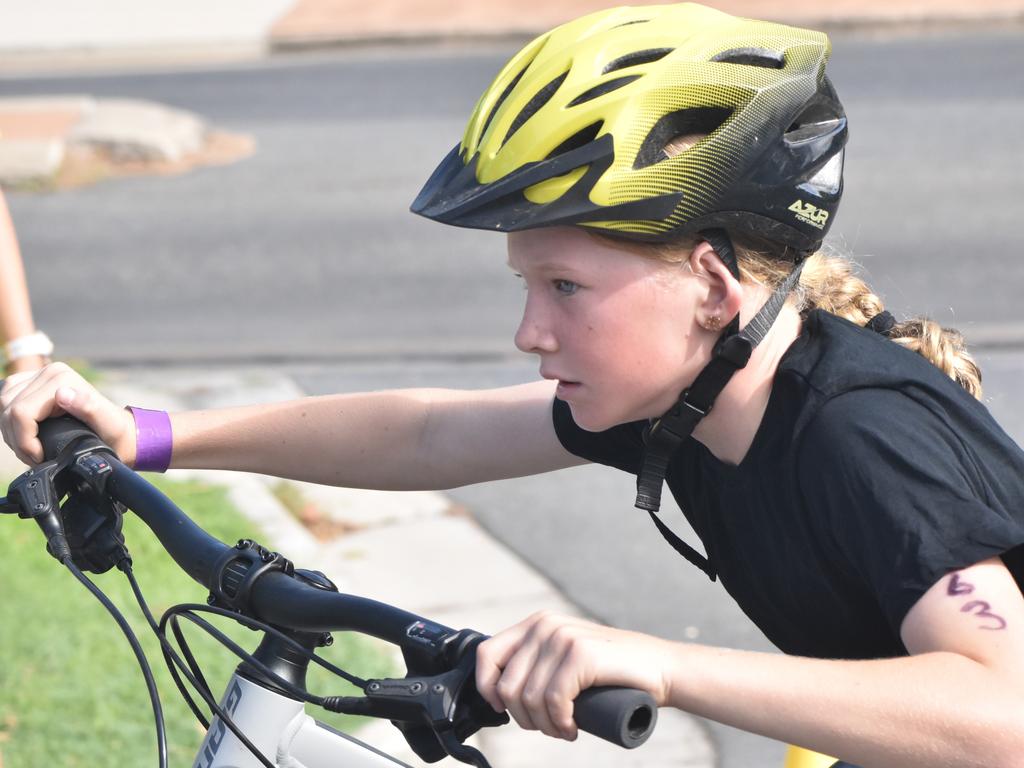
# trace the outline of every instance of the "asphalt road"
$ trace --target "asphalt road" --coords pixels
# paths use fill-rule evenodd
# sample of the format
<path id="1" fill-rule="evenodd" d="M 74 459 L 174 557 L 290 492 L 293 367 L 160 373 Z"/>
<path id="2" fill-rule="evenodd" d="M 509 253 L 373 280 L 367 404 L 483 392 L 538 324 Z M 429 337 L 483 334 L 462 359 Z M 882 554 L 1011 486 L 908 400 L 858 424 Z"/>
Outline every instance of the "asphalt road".
<path id="1" fill-rule="evenodd" d="M 264 361 L 284 365 L 310 393 L 404 385 L 491 386 L 534 378 L 536 364 L 515 353 L 510 342 L 522 294 L 504 266 L 502 239 L 483 233 L 447 230 L 404 213 L 423 180 L 458 137 L 473 102 L 509 51 L 385 51 L 270 62 L 248 67 L 157 74 L 0 79 L 2 93 L 75 93 L 151 99 L 198 111 L 219 127 L 254 134 L 258 155 L 233 167 L 205 170 L 174 178 L 124 180 L 64 194 L 12 196 L 39 322 L 57 341 L 63 353 L 109 363 L 180 363 L 198 360 Z M 1017 303 L 1024 270 L 1019 254 L 1019 220 L 1024 212 L 1024 152 L 1019 144 L 1024 114 L 1024 79 L 1006 74 L 1024 70 L 1024 46 L 1019 34 L 909 39 L 837 38 L 831 70 L 852 121 L 845 199 L 835 238 L 856 253 L 895 312 L 921 311 L 958 325 L 983 345 L 992 408 L 1019 442 L 1024 436 L 1024 418 L 1015 398 L 1024 369 L 1024 329 Z M 722 591 L 674 555 L 632 504 L 631 478 L 589 466 L 558 475 L 460 489 L 453 494 L 503 540 L 540 568 L 577 603 L 605 621 L 676 637 L 747 648 L 768 647 Z M 714 726 L 724 768 L 778 768 L 781 746 Z"/>
<path id="2" fill-rule="evenodd" d="M 12 197 L 12 208 L 22 237 L 38 316 L 66 352 L 101 361 L 279 358 L 506 353 L 521 297 L 503 265 L 503 239 L 485 233 L 443 229 L 405 211 L 433 167 L 458 138 L 473 103 L 509 51 L 434 54 L 397 50 L 326 58 L 275 60 L 260 66 L 160 74 L 0 79 L 2 93 L 78 93 L 151 99 L 198 111 L 217 126 L 253 134 L 260 145 L 257 156 L 229 168 L 209 169 L 174 178 L 124 180 L 70 193 Z M 1019 142 L 1024 117 L 1024 78 L 1006 75 L 1024 70 L 1024 46 L 1017 34 L 889 40 L 837 38 L 831 69 L 851 119 L 846 198 L 835 225 L 835 240 L 856 253 L 896 312 L 919 311 L 962 326 L 973 339 L 1024 338 L 1016 297 L 1024 276 L 1017 222 L 1024 211 L 1024 155 Z"/>

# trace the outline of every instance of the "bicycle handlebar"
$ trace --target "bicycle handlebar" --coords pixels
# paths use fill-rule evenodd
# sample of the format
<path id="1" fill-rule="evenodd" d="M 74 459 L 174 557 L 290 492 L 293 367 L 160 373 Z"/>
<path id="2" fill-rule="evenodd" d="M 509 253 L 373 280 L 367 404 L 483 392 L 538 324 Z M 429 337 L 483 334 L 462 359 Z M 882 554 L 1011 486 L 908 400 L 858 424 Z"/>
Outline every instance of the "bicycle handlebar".
<path id="1" fill-rule="evenodd" d="M 72 417 L 63 416 L 40 423 L 39 434 L 47 460 L 102 449 L 110 455 L 111 471 L 106 481 L 105 493 L 135 512 L 149 527 L 176 563 L 194 580 L 215 593 L 218 587 L 219 569 L 234 549 L 208 534 L 166 496 L 138 474 L 120 462 L 87 426 Z M 458 634 L 453 630 L 393 606 L 370 599 L 321 589 L 283 570 L 269 570 L 252 583 L 248 605 L 257 618 L 269 624 L 304 632 L 357 631 L 384 640 L 414 653 L 423 651 L 424 637 L 414 633 L 412 628 L 426 626 L 432 634 Z M 641 745 L 648 738 L 658 718 L 655 700 L 644 691 L 614 687 L 602 687 L 583 691 L 574 703 L 574 717 L 579 728 L 628 749 Z"/>

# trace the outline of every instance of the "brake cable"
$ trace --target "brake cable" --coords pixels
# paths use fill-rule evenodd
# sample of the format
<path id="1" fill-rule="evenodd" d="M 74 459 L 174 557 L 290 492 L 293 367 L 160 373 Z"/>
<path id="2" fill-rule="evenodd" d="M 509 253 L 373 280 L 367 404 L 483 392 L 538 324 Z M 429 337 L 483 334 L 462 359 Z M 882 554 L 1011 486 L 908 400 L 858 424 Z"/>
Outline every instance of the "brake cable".
<path id="1" fill-rule="evenodd" d="M 58 494 L 54 483 L 56 475 L 68 465 L 55 460 L 47 462 L 25 472 L 10 484 L 7 497 L 0 498 L 0 513 L 17 513 L 22 519 L 35 519 L 47 537 L 47 551 L 64 566 L 101 604 L 115 621 L 128 641 L 143 674 L 153 713 L 157 739 L 158 761 L 160 768 L 168 768 L 168 757 L 166 727 L 158 689 L 150 666 L 136 634 L 118 608 L 76 565 L 65 533 Z M 105 472 L 110 468 L 101 457 L 89 457 L 94 459 L 84 471 Z M 93 562 L 86 566 L 97 572 L 102 572 Z"/>
<path id="2" fill-rule="evenodd" d="M 431 732 L 445 753 L 481 767 L 489 764 L 480 752 L 459 742 L 479 727 L 509 721 L 506 715 L 471 721 L 456 719 L 455 702 L 470 670 L 464 660 L 444 674 L 396 680 L 363 680 L 324 660 L 281 630 L 242 614 L 250 586 L 266 571 L 279 570 L 324 589 L 317 573 L 296 571 L 289 561 L 249 540 L 239 542 L 235 552 L 219 564 L 245 556 L 255 567 L 243 578 L 240 593 L 214 588 L 209 605 L 182 604 L 167 610 L 158 625 L 149 609 L 131 567 L 131 558 L 120 531 L 125 506 L 105 493 L 105 482 L 112 470 L 105 453 L 113 453 L 100 443 L 66 454 L 74 439 L 59 448 L 63 457 L 30 470 L 11 484 L 11 498 L 0 498 L 0 512 L 18 512 L 21 517 L 35 519 L 46 536 L 50 554 L 67 567 L 110 612 L 130 642 L 146 679 L 156 720 L 160 768 L 167 767 L 166 730 L 156 685 L 138 639 L 114 604 L 80 571 L 75 559 L 86 569 L 100 574 L 115 566 L 126 574 L 144 616 L 160 642 L 172 678 L 191 709 L 206 729 L 210 727 L 182 681 L 180 672 L 219 719 L 266 768 L 273 768 L 217 703 L 181 631 L 178 617 L 186 618 L 231 651 L 265 679 L 296 698 L 331 711 L 408 720 L 408 725 Z M 367 697 L 316 696 L 289 682 L 196 613 L 201 612 L 224 616 L 286 644 L 305 658 L 363 689 Z M 484 637 L 465 629 L 452 637 L 463 650 L 467 641 Z M 74 507 L 66 532 L 61 497 Z M 165 633 L 169 626 L 187 660 L 182 660 Z M 412 733 L 400 728 L 418 754 Z M 58 484 L 56 479 L 67 469 L 71 473 Z M 318 644 L 328 644 L 331 635 L 325 633 Z"/>
<path id="3" fill-rule="evenodd" d="M 158 689 L 150 666 L 139 641 L 134 632 L 123 615 L 104 593 L 80 570 L 74 564 L 69 557 L 63 564 L 97 599 L 114 619 L 128 640 L 142 671 L 150 699 L 157 731 L 157 744 L 160 768 L 167 768 L 168 761 L 166 728 Z"/>
<path id="4" fill-rule="evenodd" d="M 158 625 L 143 596 L 130 564 L 123 569 L 127 577 L 141 609 L 154 633 L 160 641 L 165 658 L 168 662 L 168 668 L 181 694 L 193 712 L 208 731 L 211 723 L 206 720 L 188 693 L 171 663 L 173 661 L 197 691 L 202 699 L 225 725 L 265 768 L 275 768 L 245 735 L 228 714 L 221 708 L 204 680 L 201 682 L 193 675 L 188 666 L 177 654 Z M 195 662 L 189 651 L 188 656 Z"/>
<path id="5" fill-rule="evenodd" d="M 180 616 L 186 618 L 239 658 L 294 697 L 305 702 L 328 709 L 327 703 L 336 697 L 318 697 L 284 679 L 233 641 L 224 633 L 195 613 L 202 612 L 229 618 L 246 627 L 263 632 L 287 644 L 296 652 L 336 675 L 361 688 L 368 686 L 366 681 L 321 658 L 278 629 L 261 621 L 215 606 L 196 604 L 182 604 L 173 606 L 166 611 L 158 624 L 147 604 L 130 564 L 123 568 L 142 611 L 161 644 L 168 668 L 181 695 L 204 728 L 209 729 L 210 724 L 192 698 L 179 675 L 180 671 L 214 713 L 266 768 L 275 768 L 239 729 L 232 719 L 217 703 L 177 623 Z M 166 633 L 168 627 L 172 630 L 182 652 L 189 661 L 183 660 L 170 643 Z"/>

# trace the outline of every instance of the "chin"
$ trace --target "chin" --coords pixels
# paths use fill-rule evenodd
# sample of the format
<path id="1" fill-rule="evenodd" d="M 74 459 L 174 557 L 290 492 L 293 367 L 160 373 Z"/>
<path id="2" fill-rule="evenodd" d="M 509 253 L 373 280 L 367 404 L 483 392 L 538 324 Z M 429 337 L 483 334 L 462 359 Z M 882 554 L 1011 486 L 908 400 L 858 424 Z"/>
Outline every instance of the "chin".
<path id="1" fill-rule="evenodd" d="M 627 418 L 615 418 L 613 414 L 595 412 L 593 409 L 581 408 L 569 403 L 570 410 L 576 425 L 585 431 L 595 433 L 604 431 L 631 420 Z"/>

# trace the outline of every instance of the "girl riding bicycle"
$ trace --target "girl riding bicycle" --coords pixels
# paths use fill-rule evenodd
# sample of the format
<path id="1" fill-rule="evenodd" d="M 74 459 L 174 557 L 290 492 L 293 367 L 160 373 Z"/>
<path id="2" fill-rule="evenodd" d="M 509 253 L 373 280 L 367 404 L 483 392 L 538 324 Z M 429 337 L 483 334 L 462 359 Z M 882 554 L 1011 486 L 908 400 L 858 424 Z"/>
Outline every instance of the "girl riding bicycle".
<path id="1" fill-rule="evenodd" d="M 897 322 L 843 260 L 819 251 L 841 198 L 846 116 L 825 71 L 830 45 L 821 33 L 732 17 L 694 4 L 607 10 L 564 25 L 532 42 L 511 60 L 480 100 L 459 146 L 443 161 L 413 205 L 415 212 L 447 223 L 508 232 L 508 263 L 526 284 L 526 306 L 514 343 L 540 357 L 542 382 L 486 391 L 412 390 L 322 397 L 263 406 L 174 414 L 118 408 L 62 365 L 9 381 L 2 395 L 4 437 L 25 461 L 38 462 L 37 422 L 63 410 L 88 422 L 125 460 L 139 468 L 227 468 L 348 486 L 394 489 L 444 488 L 598 462 L 638 475 L 637 506 L 655 515 L 665 481 L 708 551 L 705 558 L 663 530 L 680 553 L 722 584 L 785 656 L 678 643 L 561 616 L 538 614 L 488 640 L 478 651 L 478 687 L 486 699 L 526 727 L 573 739 L 572 700 L 582 688 L 606 684 L 644 688 L 663 704 L 867 766 L 1018 765 L 1024 740 L 1024 455 L 980 404 L 980 374 L 956 335 L 924 320 Z"/>

